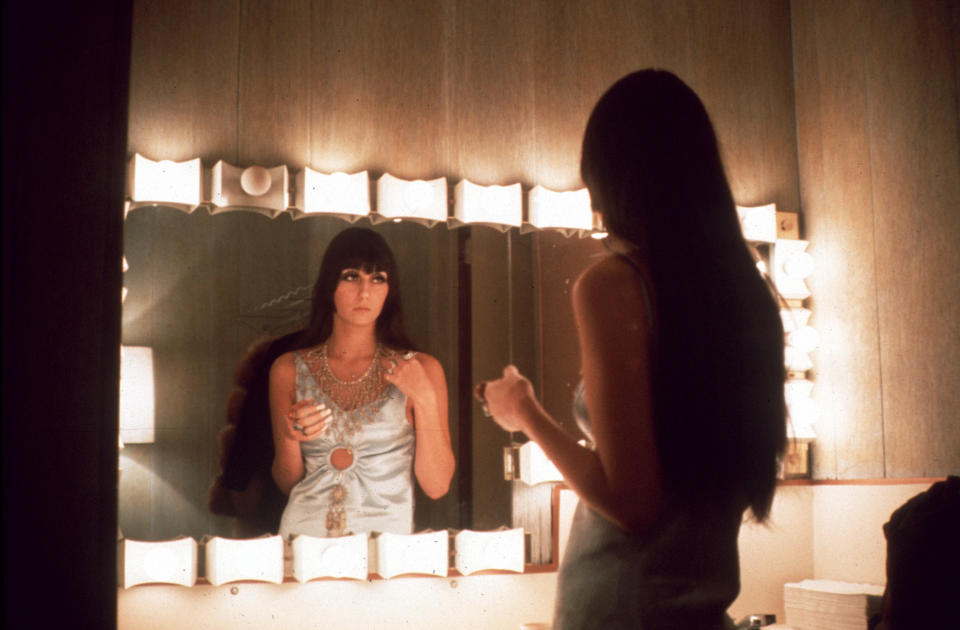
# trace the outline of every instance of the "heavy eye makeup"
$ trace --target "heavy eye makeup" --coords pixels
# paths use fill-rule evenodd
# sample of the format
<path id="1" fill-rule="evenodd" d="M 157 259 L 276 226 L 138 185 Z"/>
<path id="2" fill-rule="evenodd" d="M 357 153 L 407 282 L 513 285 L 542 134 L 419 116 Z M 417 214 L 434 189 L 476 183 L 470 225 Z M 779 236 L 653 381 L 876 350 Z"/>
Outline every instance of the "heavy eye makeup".
<path id="1" fill-rule="evenodd" d="M 360 279 L 360 270 L 356 269 L 345 269 L 341 272 L 340 281 L 352 282 Z M 371 274 L 371 280 L 375 283 L 387 283 L 387 276 L 385 272 L 381 271 L 378 271 Z"/>

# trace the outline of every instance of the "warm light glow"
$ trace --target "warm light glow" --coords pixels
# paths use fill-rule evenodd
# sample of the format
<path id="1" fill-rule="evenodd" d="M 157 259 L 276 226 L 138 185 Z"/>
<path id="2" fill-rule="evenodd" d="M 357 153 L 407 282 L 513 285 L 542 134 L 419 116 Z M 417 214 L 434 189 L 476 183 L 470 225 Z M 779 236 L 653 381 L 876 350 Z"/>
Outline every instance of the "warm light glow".
<path id="1" fill-rule="evenodd" d="M 606 232 L 592 232 L 590 235 L 592 239 L 600 240 L 608 237 L 608 233 Z"/>
<path id="2" fill-rule="evenodd" d="M 289 204 L 289 177 L 287 167 L 282 165 L 269 170 L 259 166 L 252 166 L 245 169 L 231 165 L 221 160 L 216 163 L 211 172 L 212 203 L 218 208 L 239 209 L 258 212 L 273 217 L 286 210 Z"/>
<path id="3" fill-rule="evenodd" d="M 793 331 L 788 334 L 788 341 L 790 345 L 805 353 L 811 352 L 817 348 L 819 344 L 819 338 L 816 330 L 809 326 L 805 325 Z"/>
<path id="4" fill-rule="evenodd" d="M 242 189 L 247 195 L 257 197 L 266 194 L 270 189 L 272 185 L 272 179 L 269 172 L 266 168 L 259 166 L 250 166 L 242 171 L 240 178 L 240 184 Z"/>
<path id="5" fill-rule="evenodd" d="M 530 486 L 546 482 L 559 482 L 563 480 L 562 474 L 548 458 L 539 445 L 531 440 L 519 447 L 519 478 Z"/>
<path id="6" fill-rule="evenodd" d="M 804 280 L 805 276 L 797 274 L 813 267 L 811 263 L 806 263 L 801 255 L 810 257 L 804 252 L 808 245 L 808 241 L 780 239 L 776 241 L 772 248 L 772 255 L 773 281 L 779 292 L 785 299 L 804 299 L 810 296 L 810 292 Z"/>
<path id="7" fill-rule="evenodd" d="M 120 438 L 125 444 L 138 443 L 152 443 L 154 439 L 154 379 L 152 347 L 121 346 L 119 419 L 120 431 Z"/>
<path id="8" fill-rule="evenodd" d="M 377 211 L 380 216 L 396 220 L 405 219 L 413 219 L 430 225 L 446 221 L 448 217 L 447 186 L 446 178 L 439 178 L 429 181 L 419 180 L 409 181 L 400 179 L 385 173 L 377 182 Z"/>
<path id="9" fill-rule="evenodd" d="M 422 574 L 446 576 L 448 572 L 449 558 L 449 534 L 447 530 L 405 535 L 401 534 L 383 533 L 376 538 L 376 571 L 382 578 L 389 578 L 403 574 Z"/>
<path id="10" fill-rule="evenodd" d="M 590 197 L 587 189 L 563 192 L 553 191 L 536 185 L 528 194 L 529 207 L 528 211 L 529 223 L 538 228 L 553 228 L 577 230 L 593 230 L 593 220 Z"/>
<path id="11" fill-rule="evenodd" d="M 811 440 L 817 437 L 814 428 L 819 418 L 819 408 L 811 396 L 813 385 L 811 381 L 800 379 L 786 381 L 784 392 L 790 418 L 788 434 L 790 438 Z"/>
<path id="12" fill-rule="evenodd" d="M 525 548 L 524 530 L 520 528 L 483 532 L 462 529 L 454 538 L 455 556 L 454 568 L 466 575 L 485 570 L 500 570 L 518 572 L 524 571 Z"/>
<path id="13" fill-rule="evenodd" d="M 784 272 L 792 278 L 799 279 L 805 279 L 813 272 L 813 259 L 807 252 L 796 252 L 783 261 Z"/>
<path id="14" fill-rule="evenodd" d="M 780 313 L 785 333 L 790 333 L 806 326 L 812 313 L 809 309 L 803 308 L 791 308 L 789 309 L 781 309 Z"/>
<path id="15" fill-rule="evenodd" d="M 814 368 L 812 361 L 807 353 L 791 345 L 786 345 L 784 349 L 784 361 L 786 369 L 792 372 L 805 372 Z"/>
<path id="16" fill-rule="evenodd" d="M 234 539 L 214 537 L 206 542 L 206 578 L 215 586 L 230 582 L 245 580 L 270 582 L 280 584 L 283 580 L 283 542 L 280 536 L 247 539 Z"/>
<path id="17" fill-rule="evenodd" d="M 202 179 L 202 170 L 200 158 L 177 163 L 169 160 L 153 161 L 135 153 L 128 167 L 128 186 L 131 200 L 137 204 L 148 204 L 186 206 L 182 209 L 191 210 L 201 203 Z"/>
<path id="18" fill-rule="evenodd" d="M 365 580 L 368 576 L 368 554 L 369 550 L 368 535 L 364 533 L 334 538 L 322 538 L 307 536 L 296 536 L 292 542 L 293 560 L 293 576 L 302 583 L 314 579 L 323 577 L 346 578 Z"/>
<path id="19" fill-rule="evenodd" d="M 737 211 L 743 235 L 746 241 L 761 242 L 774 242 L 777 238 L 777 220 L 775 203 L 762 206 L 750 207 L 735 206 Z"/>
<path id="20" fill-rule="evenodd" d="M 157 542 L 136 541 L 125 539 L 122 546 L 123 578 L 123 585 L 126 589 L 139 584 L 164 583 L 193 586 L 197 579 L 197 541 L 190 536 L 174 540 Z"/>
<path id="21" fill-rule="evenodd" d="M 521 226 L 522 221 L 522 190 L 520 184 L 505 186 L 479 186 L 467 180 L 462 180 L 455 186 L 455 205 L 454 218 L 462 224 L 484 224 L 504 229 Z"/>
<path id="22" fill-rule="evenodd" d="M 367 216 L 370 212 L 370 205 L 368 175 L 366 171 L 353 174 L 340 173 L 326 174 L 306 168 L 297 175 L 297 208 L 308 215 L 316 213 L 340 215 L 351 217 Z"/>

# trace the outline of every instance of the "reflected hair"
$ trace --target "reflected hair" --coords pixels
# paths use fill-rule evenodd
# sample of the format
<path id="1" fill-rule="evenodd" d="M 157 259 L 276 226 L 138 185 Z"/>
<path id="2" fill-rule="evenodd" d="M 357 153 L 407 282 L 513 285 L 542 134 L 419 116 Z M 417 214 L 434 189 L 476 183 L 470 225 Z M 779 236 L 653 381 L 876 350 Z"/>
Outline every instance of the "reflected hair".
<path id="1" fill-rule="evenodd" d="M 327 341 L 332 331 L 335 308 L 333 297 L 344 269 L 358 269 L 366 273 L 383 272 L 387 274 L 388 294 L 376 323 L 375 332 L 378 341 L 396 349 L 413 349 L 412 344 L 405 331 L 402 314 L 399 273 L 393 253 L 385 240 L 379 233 L 367 228 L 351 227 L 337 234 L 325 250 L 317 279 L 314 285 L 309 323 L 301 335 L 299 346 L 306 347 Z"/>
<path id="2" fill-rule="evenodd" d="M 608 232 L 631 243 L 649 268 L 655 301 L 652 376 L 655 431 L 665 489 L 674 497 L 689 504 L 735 500 L 745 502 L 759 522 L 768 516 L 775 488 L 779 462 L 786 444 L 786 409 L 784 399 L 783 331 L 778 307 L 743 238 L 713 127 L 701 100 L 683 81 L 667 71 L 648 69 L 622 77 L 600 98 L 587 123 L 582 146 L 581 175 Z"/>

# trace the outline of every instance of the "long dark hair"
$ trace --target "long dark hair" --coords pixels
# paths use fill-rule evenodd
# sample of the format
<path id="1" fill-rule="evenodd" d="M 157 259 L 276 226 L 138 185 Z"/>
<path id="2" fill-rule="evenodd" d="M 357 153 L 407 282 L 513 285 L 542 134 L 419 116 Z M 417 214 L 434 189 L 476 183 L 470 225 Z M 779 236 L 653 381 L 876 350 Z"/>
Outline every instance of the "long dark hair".
<path id="1" fill-rule="evenodd" d="M 690 503 L 744 499 L 757 520 L 763 521 L 769 513 L 786 436 L 784 390 L 783 331 L 777 305 L 742 236 L 714 130 L 704 106 L 694 92 L 671 72 L 645 69 L 620 79 L 599 100 L 588 121 L 583 141 L 581 175 L 609 232 L 632 243 L 650 271 L 655 297 L 653 369 L 654 422 L 665 487 L 672 497 Z"/>
<path id="2" fill-rule="evenodd" d="M 310 320 L 298 340 L 297 347 L 307 347 L 326 341 L 332 332 L 334 309 L 333 295 L 340 280 L 341 271 L 348 268 L 360 269 L 366 273 L 383 272 L 387 273 L 388 294 L 376 323 L 375 333 L 378 341 L 396 349 L 413 349 L 412 343 L 405 332 L 402 313 L 399 273 L 393 253 L 382 236 L 371 229 L 352 227 L 337 234 L 326 248 L 313 292 Z"/>

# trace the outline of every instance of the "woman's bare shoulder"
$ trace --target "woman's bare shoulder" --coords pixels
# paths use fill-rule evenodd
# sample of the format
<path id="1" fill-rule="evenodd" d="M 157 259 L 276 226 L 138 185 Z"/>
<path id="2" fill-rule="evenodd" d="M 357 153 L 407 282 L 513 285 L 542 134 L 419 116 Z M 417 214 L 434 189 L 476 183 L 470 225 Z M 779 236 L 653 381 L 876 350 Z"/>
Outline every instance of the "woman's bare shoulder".
<path id="1" fill-rule="evenodd" d="M 608 256 L 596 262 L 583 271 L 574 284 L 573 292 L 574 300 L 584 305 L 594 304 L 598 306 L 606 306 L 610 304 L 624 304 L 634 298 L 643 299 L 644 284 L 637 266 L 621 256 Z"/>

